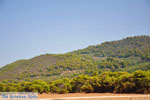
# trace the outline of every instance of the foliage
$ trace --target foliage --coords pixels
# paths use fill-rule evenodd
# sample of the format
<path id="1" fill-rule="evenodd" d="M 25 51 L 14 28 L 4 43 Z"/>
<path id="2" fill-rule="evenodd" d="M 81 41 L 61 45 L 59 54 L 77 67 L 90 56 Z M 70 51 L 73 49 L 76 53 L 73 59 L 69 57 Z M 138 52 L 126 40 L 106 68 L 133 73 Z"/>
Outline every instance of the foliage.
<path id="1" fill-rule="evenodd" d="M 150 93 L 150 71 L 143 71 L 139 70 L 132 73 L 124 72 L 104 72 L 100 74 L 94 74 L 93 76 L 81 75 L 77 76 L 79 77 L 75 77 L 72 79 L 65 78 L 53 81 L 45 82 L 46 81 L 37 80 L 30 82 L 25 82 L 25 81 L 17 83 L 3 82 L 0 83 L 0 92 L 23 92 L 21 91 L 30 92 L 35 92 L 44 93 L 42 92 L 49 93 L 47 92 L 56 93 L 70 93 L 85 92 L 89 93 L 98 92 L 96 93 L 101 92 L 106 93 L 104 92 L 117 93 Z"/>
<path id="2" fill-rule="evenodd" d="M 71 89 L 70 80 L 66 78 L 62 79 L 50 82 L 49 85 L 50 83 L 50 89 L 52 93 L 61 93 L 59 94 L 65 93 L 69 93 L 67 92 L 71 91 Z"/>
<path id="3" fill-rule="evenodd" d="M 148 36 L 135 36 L 133 37 L 128 37 L 122 40 L 117 41 L 105 42 L 101 44 L 93 46 L 90 46 L 84 49 L 82 49 L 75 51 L 74 52 L 78 54 L 87 54 L 98 57 L 117 57 L 121 58 L 122 57 L 124 58 L 132 56 L 139 56 L 144 60 L 145 60 L 149 61 L 150 59 L 150 37 Z"/>
<path id="4" fill-rule="evenodd" d="M 115 58 L 109 57 L 105 60 L 99 61 L 97 61 L 97 63 L 100 69 L 112 69 L 110 70 L 115 71 L 117 69 L 124 68 L 128 66 L 128 62 Z"/>

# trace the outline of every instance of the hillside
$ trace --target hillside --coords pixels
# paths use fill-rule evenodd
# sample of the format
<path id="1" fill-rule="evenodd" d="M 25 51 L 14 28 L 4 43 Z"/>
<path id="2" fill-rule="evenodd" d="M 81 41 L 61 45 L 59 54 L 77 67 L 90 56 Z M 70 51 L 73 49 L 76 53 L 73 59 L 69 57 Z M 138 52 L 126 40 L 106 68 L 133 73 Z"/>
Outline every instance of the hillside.
<path id="1" fill-rule="evenodd" d="M 95 72 L 102 73 L 100 72 L 109 71 L 125 71 L 132 72 L 136 70 L 150 70 L 150 36 L 137 36 L 133 37 L 128 37 L 121 40 L 108 42 L 105 42 L 101 44 L 93 46 L 90 46 L 84 49 L 82 49 L 68 53 L 64 54 L 48 54 L 42 55 L 26 60 L 20 60 L 0 68 L 0 81 L 6 80 L 15 81 L 30 81 L 39 79 L 48 81 L 49 80 L 53 80 L 66 77 L 71 78 L 78 75 L 82 74 L 86 74 L 91 75 Z"/>
<path id="2" fill-rule="evenodd" d="M 93 46 L 90 46 L 84 49 L 82 49 L 75 51 L 75 53 L 82 54 L 87 54 L 97 57 L 115 57 L 124 58 L 132 56 L 138 56 L 144 59 L 145 60 L 146 60 L 150 59 L 150 57 L 147 56 L 150 54 L 150 36 L 135 36 L 133 37 L 129 37 L 125 38 L 122 40 L 115 41 L 105 42 L 101 44 Z"/>
<path id="3" fill-rule="evenodd" d="M 28 60 L 23 60 L 17 61 L 11 64 L 9 64 L 5 66 L 0 69 L 0 80 L 9 79 L 13 80 L 14 79 L 18 81 L 19 80 L 25 80 L 29 81 L 37 79 L 50 80 L 58 78 L 60 78 L 67 75 L 68 76 L 73 75 L 73 74 L 77 75 L 81 73 L 84 73 L 86 68 L 86 70 L 94 68 L 93 61 L 92 63 L 92 58 L 86 55 L 74 54 L 47 54 L 45 55 L 41 55 Z"/>

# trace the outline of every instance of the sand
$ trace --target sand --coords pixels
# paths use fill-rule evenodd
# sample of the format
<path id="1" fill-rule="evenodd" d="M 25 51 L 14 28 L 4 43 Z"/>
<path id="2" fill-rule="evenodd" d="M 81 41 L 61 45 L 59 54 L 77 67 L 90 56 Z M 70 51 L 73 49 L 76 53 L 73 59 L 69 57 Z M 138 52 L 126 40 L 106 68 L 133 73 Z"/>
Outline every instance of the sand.
<path id="1" fill-rule="evenodd" d="M 39 94 L 38 96 L 39 100 L 43 100 L 41 99 L 46 100 L 150 100 L 150 94 L 121 94 L 105 93 L 76 93 L 60 94 L 50 94 L 52 93 L 47 94 L 43 93 L 45 94 Z"/>

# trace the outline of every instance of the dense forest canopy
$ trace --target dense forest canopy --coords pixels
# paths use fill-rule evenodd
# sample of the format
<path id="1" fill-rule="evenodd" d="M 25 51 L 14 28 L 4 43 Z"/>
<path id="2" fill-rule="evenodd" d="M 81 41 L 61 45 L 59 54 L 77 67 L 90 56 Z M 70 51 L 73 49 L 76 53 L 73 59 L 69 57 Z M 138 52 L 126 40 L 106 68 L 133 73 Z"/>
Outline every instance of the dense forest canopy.
<path id="1" fill-rule="evenodd" d="M 12 82 L 4 81 L 0 83 L 0 91 L 3 92 L 32 92 L 47 93 L 51 92 L 52 93 L 75 93 L 79 92 L 94 93 L 103 93 L 107 92 L 114 93 L 150 93 L 150 71 L 136 71 L 132 73 L 124 72 L 104 72 L 99 75 L 97 72 L 94 72 L 92 76 L 82 75 L 80 75 L 71 79 L 65 78 L 57 80 L 51 81 L 35 80 L 30 82 L 26 81 L 18 82 L 16 81 Z"/>

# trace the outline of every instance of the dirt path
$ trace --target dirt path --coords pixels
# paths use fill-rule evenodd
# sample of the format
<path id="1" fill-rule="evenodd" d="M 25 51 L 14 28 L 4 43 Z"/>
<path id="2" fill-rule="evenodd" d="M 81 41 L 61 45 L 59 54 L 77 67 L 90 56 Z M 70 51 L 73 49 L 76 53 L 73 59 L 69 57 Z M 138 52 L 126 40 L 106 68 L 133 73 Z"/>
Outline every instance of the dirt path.
<path id="1" fill-rule="evenodd" d="M 41 94 L 37 97 L 39 97 L 39 100 L 150 100 L 150 93 L 149 95 L 141 94 L 119 94 L 103 93 L 87 93 L 89 94 L 85 93 L 71 93 L 67 94 Z"/>

